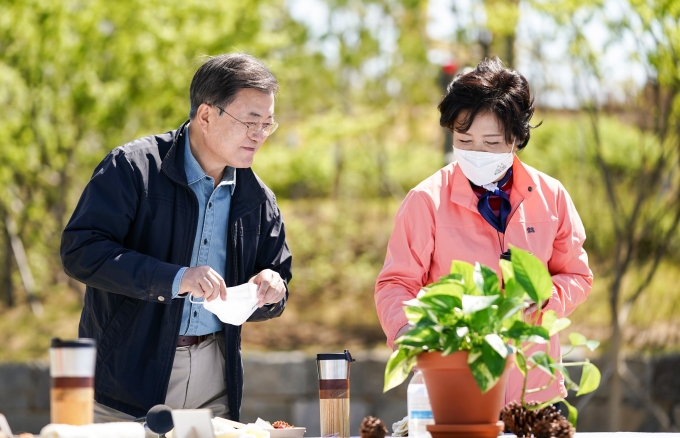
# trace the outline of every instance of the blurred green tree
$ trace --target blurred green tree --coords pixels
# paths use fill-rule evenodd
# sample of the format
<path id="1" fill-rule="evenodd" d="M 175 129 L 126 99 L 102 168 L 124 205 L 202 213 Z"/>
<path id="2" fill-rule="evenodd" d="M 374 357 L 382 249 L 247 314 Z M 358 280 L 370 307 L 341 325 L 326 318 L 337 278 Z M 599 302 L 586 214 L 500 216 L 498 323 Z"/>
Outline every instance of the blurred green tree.
<path id="1" fill-rule="evenodd" d="M 127 1 L 114 3 L 105 1 L 4 1 L 0 3 L 0 150 L 0 212 L 4 223 L 16 223 L 16 234 L 30 249 L 31 264 L 38 267 L 39 284 L 44 285 L 62 279 L 57 253 L 61 231 L 85 181 L 105 152 L 140 135 L 171 129 L 179 125 L 188 115 L 188 86 L 196 64 L 202 54 L 212 54 L 241 49 L 266 58 L 282 57 L 281 51 L 297 49 L 304 30 L 286 15 L 283 2 L 254 0 L 220 2 L 213 4 L 197 1 Z M 3 245 L 5 283 L 11 283 L 10 244 Z M 285 26 L 285 32 L 277 31 L 277 26 Z"/>
<path id="2" fill-rule="evenodd" d="M 608 286 L 609 308 L 611 316 L 610 365 L 605 374 L 610 375 L 608 424 L 609 430 L 618 431 L 621 423 L 622 380 L 635 390 L 645 405 L 667 431 L 670 425 L 669 417 L 650 400 L 639 380 L 625 366 L 623 331 L 636 304 L 649 288 L 663 261 L 677 260 L 677 251 L 680 247 L 680 172 L 677 167 L 680 162 L 680 36 L 680 0 L 656 1 L 632 0 L 618 3 L 620 13 L 612 15 L 608 3 L 576 0 L 546 1 L 533 1 L 534 6 L 553 19 L 569 38 L 569 51 L 579 87 L 576 91 L 585 114 L 590 158 L 596 172 L 582 176 L 596 187 L 601 187 L 600 199 L 607 210 L 601 211 L 598 241 L 592 248 Z M 586 28 L 594 19 L 606 24 L 610 39 L 604 47 L 627 41 L 633 44 L 633 62 L 642 62 L 647 70 L 647 83 L 642 91 L 630 90 L 632 96 L 626 112 L 631 115 L 638 128 L 633 138 L 607 139 L 603 135 L 607 125 L 606 115 L 614 103 L 606 100 L 601 93 L 610 79 L 602 70 L 603 52 L 588 38 Z"/>
<path id="3" fill-rule="evenodd" d="M 176 128 L 188 116 L 188 85 L 201 56 L 239 50 L 261 57 L 279 77 L 281 91 L 277 103 L 277 119 L 282 126 L 259 155 L 255 169 L 282 198 L 335 196 L 344 208 L 357 208 L 350 200 L 363 197 L 397 198 L 438 167 L 442 161 L 432 139 L 440 136 L 436 113 L 436 68 L 427 63 L 424 45 L 427 1 L 319 1 L 328 13 L 320 35 L 291 15 L 289 3 L 282 0 L 228 0 L 214 4 L 197 1 L 157 1 L 4 0 L 0 4 L 0 135 L 0 215 L 6 230 L 0 233 L 0 274 L 9 305 L 18 301 L 10 293 L 22 289 L 17 278 L 25 279 L 23 289 L 46 301 L 67 286 L 79 292 L 83 289 L 62 273 L 58 253 L 61 231 L 94 167 L 110 149 L 140 136 Z M 304 307 L 305 297 L 320 296 L 339 273 L 330 273 L 328 251 L 308 255 L 323 269 L 307 274 L 314 282 L 298 276 L 298 305 Z M 38 330 L 47 336 L 31 344 L 29 350 L 43 354 L 48 336 L 56 334 L 51 315 Z M 364 304 L 372 304 L 372 281 L 367 274 L 352 295 Z M 35 275 L 34 287 L 19 272 L 15 259 Z M 25 263 L 17 258 L 12 242 L 21 242 L 27 255 Z M 372 215 L 358 216 L 343 214 L 338 220 L 374 220 Z M 391 206 L 379 209 L 381 221 L 391 221 Z M 382 256 L 370 257 L 371 270 L 377 270 Z M 339 222 L 336 232 L 347 225 Z M 363 243 L 357 242 L 360 256 Z"/>

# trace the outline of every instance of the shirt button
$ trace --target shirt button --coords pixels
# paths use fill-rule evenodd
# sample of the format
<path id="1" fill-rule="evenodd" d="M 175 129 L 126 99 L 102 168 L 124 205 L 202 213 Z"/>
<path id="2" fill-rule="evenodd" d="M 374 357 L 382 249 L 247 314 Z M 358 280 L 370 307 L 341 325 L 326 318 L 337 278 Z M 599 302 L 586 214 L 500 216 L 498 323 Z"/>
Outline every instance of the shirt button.
<path id="1" fill-rule="evenodd" d="M 528 188 L 529 193 L 530 192 L 532 191 L 532 187 L 530 185 Z"/>
<path id="2" fill-rule="evenodd" d="M 208 239 L 204 239 L 204 242 L 203 240 L 204 245 L 207 245 L 208 243 Z"/>
<path id="3" fill-rule="evenodd" d="M 193 314 L 194 317 L 198 316 L 197 315 L 197 311 L 194 311 Z"/>
<path id="4" fill-rule="evenodd" d="M 166 299 L 162 296 L 159 296 L 158 299 L 158 300 L 162 302 Z"/>
<path id="5" fill-rule="evenodd" d="M 210 208 L 212 207 L 212 203 L 211 201 L 208 205 L 209 209 Z"/>

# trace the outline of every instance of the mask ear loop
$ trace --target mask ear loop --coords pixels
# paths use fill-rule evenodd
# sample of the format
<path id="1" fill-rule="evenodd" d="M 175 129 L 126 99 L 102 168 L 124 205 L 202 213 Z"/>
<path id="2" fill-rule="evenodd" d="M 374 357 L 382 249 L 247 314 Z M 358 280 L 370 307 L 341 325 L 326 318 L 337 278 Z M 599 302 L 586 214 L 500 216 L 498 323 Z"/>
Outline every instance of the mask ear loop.
<path id="1" fill-rule="evenodd" d="M 192 300 L 193 295 L 189 294 L 189 301 L 194 304 L 203 304 L 206 302 L 204 301 L 196 301 Z"/>

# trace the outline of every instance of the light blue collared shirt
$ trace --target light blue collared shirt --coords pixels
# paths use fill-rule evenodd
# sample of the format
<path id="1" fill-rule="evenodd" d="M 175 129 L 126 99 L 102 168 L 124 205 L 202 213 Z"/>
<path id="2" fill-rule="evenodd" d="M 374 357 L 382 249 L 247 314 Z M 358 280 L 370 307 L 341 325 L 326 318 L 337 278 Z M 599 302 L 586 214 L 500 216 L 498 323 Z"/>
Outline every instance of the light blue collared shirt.
<path id="1" fill-rule="evenodd" d="M 199 208 L 197 230 L 191 258 L 191 267 L 208 265 L 224 278 L 226 261 L 228 220 L 229 216 L 231 199 L 236 185 L 236 173 L 234 167 L 227 167 L 223 177 L 218 186 L 214 188 L 214 179 L 206 174 L 192 154 L 189 139 L 189 125 L 185 129 L 185 139 L 184 166 L 189 186 L 197 196 Z M 188 295 L 184 297 L 178 297 L 182 277 L 187 268 L 185 267 L 176 274 L 172 288 L 173 298 L 185 299 L 179 334 L 186 336 L 195 336 L 209 334 L 222 330 L 223 324 L 214 314 L 204 309 L 204 305 L 191 303 Z M 191 298 L 195 301 L 203 301 L 203 299 Z"/>

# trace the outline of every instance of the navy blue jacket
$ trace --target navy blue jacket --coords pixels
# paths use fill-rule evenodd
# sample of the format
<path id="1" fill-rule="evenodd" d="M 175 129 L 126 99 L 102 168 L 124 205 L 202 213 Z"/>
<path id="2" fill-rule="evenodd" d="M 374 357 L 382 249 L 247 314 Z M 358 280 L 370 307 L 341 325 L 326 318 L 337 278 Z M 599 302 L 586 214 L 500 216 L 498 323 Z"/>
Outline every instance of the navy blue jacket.
<path id="1" fill-rule="evenodd" d="M 78 336 L 96 339 L 98 345 L 94 389 L 97 402 L 136 417 L 144 416 L 152 406 L 164 403 L 173 363 L 183 308 L 183 299 L 172 299 L 172 282 L 179 269 L 190 264 L 198 217 L 198 200 L 188 185 L 184 169 L 184 123 L 178 130 L 139 139 L 115 149 L 98 165 L 62 235 L 61 258 L 66 273 L 87 285 Z M 224 218 L 228 233 L 225 281 L 228 287 L 244 283 L 254 275 L 267 268 L 278 272 L 286 283 L 291 279 L 291 255 L 285 240 L 285 229 L 274 195 L 251 169 L 237 169 L 237 185 L 231 201 L 230 218 Z M 231 419 L 238 420 L 242 397 L 243 375 L 240 347 L 240 327 L 224 324 L 226 383 Z M 248 321 L 258 321 L 277 317 L 283 312 L 288 296 L 280 302 L 259 308 Z"/>

